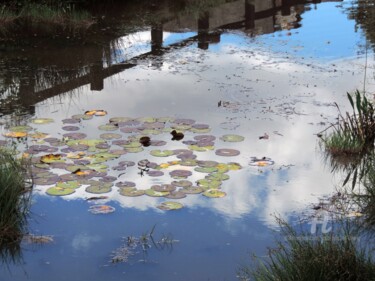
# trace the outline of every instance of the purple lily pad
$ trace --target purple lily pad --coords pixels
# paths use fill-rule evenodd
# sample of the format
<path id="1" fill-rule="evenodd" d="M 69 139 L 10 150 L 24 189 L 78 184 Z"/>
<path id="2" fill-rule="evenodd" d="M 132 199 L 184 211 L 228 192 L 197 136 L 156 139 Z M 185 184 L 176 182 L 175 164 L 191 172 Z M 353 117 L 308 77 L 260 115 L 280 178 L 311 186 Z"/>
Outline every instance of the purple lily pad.
<path id="1" fill-rule="evenodd" d="M 149 162 L 147 166 L 149 168 L 154 169 L 159 165 L 157 163 L 153 162 Z"/>
<path id="2" fill-rule="evenodd" d="M 54 147 L 52 147 L 45 145 L 31 145 L 27 151 L 26 149 L 26 152 L 32 154 L 36 154 L 42 152 L 54 153 L 54 152 L 58 151 L 58 148 Z"/>
<path id="3" fill-rule="evenodd" d="M 75 151 L 74 149 L 70 147 L 67 147 L 62 149 L 61 148 L 61 152 L 66 153 L 76 152 Z"/>
<path id="4" fill-rule="evenodd" d="M 53 162 L 48 165 L 52 168 L 61 169 L 66 169 L 66 168 L 68 164 L 61 162 Z"/>
<path id="5" fill-rule="evenodd" d="M 75 165 L 86 165 L 90 164 L 90 161 L 85 159 L 77 159 L 73 161 Z"/>
<path id="6" fill-rule="evenodd" d="M 51 185 L 55 184 L 59 181 L 61 181 L 61 178 L 58 176 L 52 176 L 54 177 L 42 178 L 35 178 L 33 179 L 33 183 L 36 185 Z"/>
<path id="7" fill-rule="evenodd" d="M 68 118 L 69 119 L 64 119 L 62 120 L 63 124 L 75 124 L 80 123 L 80 119 Z"/>
<path id="8" fill-rule="evenodd" d="M 112 149 L 114 150 L 109 150 L 108 153 L 116 155 L 123 155 L 127 153 L 127 151 L 123 149 Z"/>
<path id="9" fill-rule="evenodd" d="M 136 120 L 127 120 L 129 121 L 121 122 L 122 127 L 123 126 L 138 126 L 142 123 Z"/>
<path id="10" fill-rule="evenodd" d="M 137 185 L 133 182 L 127 181 L 119 181 L 121 182 L 117 182 L 115 185 L 115 186 L 120 188 L 127 187 L 134 187 Z"/>
<path id="11" fill-rule="evenodd" d="M 209 127 L 209 125 L 205 124 L 194 124 L 193 123 L 192 128 L 199 129 L 208 129 Z"/>
<path id="12" fill-rule="evenodd" d="M 176 156 L 183 154 L 187 155 L 188 154 L 192 155 L 194 153 L 190 150 L 186 149 L 175 149 L 177 150 L 173 150 L 174 155 L 178 155 Z"/>
<path id="13" fill-rule="evenodd" d="M 198 135 L 194 137 L 195 140 L 200 141 L 209 141 L 207 142 L 213 141 L 217 138 L 216 137 L 212 135 Z"/>
<path id="14" fill-rule="evenodd" d="M 143 123 L 142 127 L 146 128 L 147 129 L 163 129 L 165 126 L 165 124 L 161 122 L 155 122 L 153 123 Z"/>
<path id="15" fill-rule="evenodd" d="M 192 119 L 175 119 L 173 123 L 181 125 L 191 125 L 195 123 L 196 121 Z"/>
<path id="16" fill-rule="evenodd" d="M 170 176 L 175 177 L 187 177 L 192 175 L 192 172 L 187 170 L 175 170 L 173 171 L 169 172 Z"/>
<path id="17" fill-rule="evenodd" d="M 61 128 L 64 130 L 67 131 L 78 131 L 80 128 L 76 126 L 65 126 Z"/>
<path id="18" fill-rule="evenodd" d="M 113 182 L 117 180 L 117 177 L 111 176 L 105 176 L 101 178 L 100 181 L 105 182 Z"/>
<path id="19" fill-rule="evenodd" d="M 54 142 L 59 142 L 60 140 L 60 139 L 52 137 L 43 139 L 44 141 L 49 143 Z"/>
<path id="20" fill-rule="evenodd" d="M 122 136 L 120 134 L 112 133 L 104 133 L 99 136 L 101 137 L 99 138 L 108 140 L 115 139 L 120 139 Z"/>
<path id="21" fill-rule="evenodd" d="M 206 147 L 213 146 L 215 145 L 213 141 L 202 140 L 200 141 L 199 141 L 195 144 L 199 147 Z"/>
<path id="22" fill-rule="evenodd" d="M 185 140 L 187 141 L 182 141 L 183 144 L 188 145 L 196 145 L 197 143 L 197 141 L 189 140 Z"/>
<path id="23" fill-rule="evenodd" d="M 172 183 L 171 184 L 178 187 L 188 187 L 193 185 L 194 184 L 190 181 L 186 180 L 181 180 L 177 181 L 172 181 Z"/>
<path id="24" fill-rule="evenodd" d="M 86 134 L 82 133 L 67 133 L 62 136 L 65 138 L 76 140 L 84 139 L 88 136 Z"/>
<path id="25" fill-rule="evenodd" d="M 181 154 L 176 157 L 180 159 L 183 161 L 188 160 L 192 160 L 197 158 L 198 157 L 194 154 L 190 154 L 186 153 L 187 154 L 183 153 L 185 154 Z"/>
<path id="26" fill-rule="evenodd" d="M 120 129 L 121 132 L 126 133 L 138 133 L 141 131 L 137 128 L 129 127 L 124 127 Z"/>
<path id="27" fill-rule="evenodd" d="M 80 144 L 74 144 L 76 145 L 71 145 L 70 148 L 74 151 L 72 152 L 80 151 L 84 151 L 88 150 L 89 146 L 88 145 Z"/>
<path id="28" fill-rule="evenodd" d="M 119 171 L 124 171 L 128 168 L 125 166 L 114 166 L 113 165 L 112 170 Z"/>
<path id="29" fill-rule="evenodd" d="M 236 156 L 240 154 L 240 151 L 233 149 L 228 149 L 225 148 L 221 149 L 217 149 L 215 152 L 216 155 L 223 156 L 231 157 L 232 156 Z"/>
<path id="30" fill-rule="evenodd" d="M 203 167 L 216 167 L 219 163 L 215 161 L 207 161 L 202 160 L 198 161 L 198 166 Z"/>
<path id="31" fill-rule="evenodd" d="M 0 140 L 0 146 L 6 146 L 7 145 L 7 141 L 3 140 Z"/>
<path id="32" fill-rule="evenodd" d="M 106 143 L 100 143 L 95 146 L 97 149 L 109 149 L 110 147 L 110 145 Z"/>
<path id="33" fill-rule="evenodd" d="M 123 166 L 130 167 L 135 165 L 135 162 L 131 161 L 122 161 L 118 163 L 119 166 Z"/>
<path id="34" fill-rule="evenodd" d="M 131 141 L 127 140 L 116 140 L 112 141 L 112 144 L 115 145 L 121 146 L 129 144 Z"/>
<path id="35" fill-rule="evenodd" d="M 167 144 L 167 142 L 160 140 L 151 140 L 150 142 L 150 146 L 163 146 Z"/>
<path id="36" fill-rule="evenodd" d="M 164 184 L 160 185 L 155 185 L 151 186 L 151 189 L 158 192 L 164 192 L 169 191 L 167 192 L 175 191 L 176 189 L 176 187 L 170 184 Z"/>
<path id="37" fill-rule="evenodd" d="M 164 174 L 162 171 L 155 170 L 147 172 L 147 174 L 151 177 L 156 177 L 163 176 Z"/>
<path id="38" fill-rule="evenodd" d="M 172 199 L 181 199 L 186 197 L 187 196 L 186 193 L 179 191 L 173 191 L 168 194 L 169 195 L 164 196 L 165 198 Z"/>

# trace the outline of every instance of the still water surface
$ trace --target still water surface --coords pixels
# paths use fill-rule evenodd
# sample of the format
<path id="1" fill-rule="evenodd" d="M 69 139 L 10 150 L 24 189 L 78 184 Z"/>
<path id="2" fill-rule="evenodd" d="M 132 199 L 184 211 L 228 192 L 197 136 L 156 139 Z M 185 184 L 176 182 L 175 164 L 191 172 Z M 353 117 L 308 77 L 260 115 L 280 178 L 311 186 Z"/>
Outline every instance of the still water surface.
<path id="1" fill-rule="evenodd" d="M 53 235 L 54 242 L 46 245 L 23 245 L 23 262 L 3 268 L 0 280 L 157 280 L 235 280 L 238 266 L 249 261 L 248 254 L 265 255 L 267 246 L 271 246 L 276 225 L 273 215 L 278 214 L 289 220 L 308 211 L 320 196 L 332 194 L 340 183 L 340 177 L 332 175 L 323 158 L 316 135 L 338 117 L 334 102 L 346 108 L 346 92 L 358 89 L 374 90 L 372 52 L 367 47 L 362 30 L 357 28 L 354 20 L 349 20 L 346 9 L 352 2 L 326 2 L 318 4 L 300 4 L 290 7 L 289 14 L 280 8 L 262 18 L 259 11 L 268 10 L 263 1 L 254 1 L 257 18 L 250 27 L 224 28 L 244 21 L 243 1 L 234 1 L 209 9 L 209 18 L 200 19 L 207 32 L 203 34 L 193 16 L 185 15 L 166 22 L 163 30 L 142 26 L 136 32 L 117 37 L 103 65 L 96 60 L 98 51 L 85 46 L 48 47 L 46 51 L 26 47 L 23 53 L 3 52 L 1 66 L 11 66 L 1 70 L 2 77 L 14 77 L 19 96 L 11 103 L 14 92 L 6 89 L 2 101 L 2 130 L 15 123 L 24 124 L 31 118 L 53 117 L 54 123 L 37 128 L 59 138 L 64 134 L 62 120 L 91 109 L 105 109 L 109 115 L 81 122 L 79 130 L 94 139 L 104 132 L 96 128 L 114 117 L 124 116 L 134 118 L 150 116 L 194 119 L 210 126 L 212 135 L 217 137 L 215 148 L 232 148 L 241 151 L 240 155 L 231 157 L 216 156 L 214 151 L 196 152 L 198 159 L 240 163 L 243 169 L 229 172 L 230 179 L 223 182 L 222 189 L 228 196 L 221 198 L 207 198 L 198 194 L 179 199 L 185 208 L 175 211 L 161 211 L 155 207 L 166 199 L 147 197 L 123 197 L 114 187 L 103 202 L 117 209 L 108 215 L 95 215 L 88 212 L 90 203 L 84 199 L 91 195 L 81 188 L 71 195 L 60 197 L 47 196 L 46 189 L 51 186 L 35 186 L 29 226 L 31 234 Z M 122 244 L 122 237 L 139 236 L 151 230 L 155 224 L 154 235 L 157 239 L 167 234 L 179 241 L 161 251 L 152 246 L 144 255 L 141 250 L 126 263 L 110 264 L 111 253 Z M 160 179 L 139 175 L 135 165 L 118 179 L 136 182 L 138 188 L 145 189 L 156 183 L 165 183 L 166 176 Z M 137 161 L 145 158 L 159 163 L 165 160 L 150 155 L 150 147 L 141 152 L 122 155 L 120 160 Z M 267 167 L 249 166 L 251 157 L 270 157 L 275 164 Z M 236 134 L 246 137 L 242 143 L 224 143 L 218 138 L 225 134 Z M 187 148 L 180 142 L 171 141 L 168 132 L 156 137 L 168 142 L 164 149 Z M 185 139 L 192 139 L 195 134 L 186 132 Z M 108 175 L 119 176 L 109 169 Z M 259 139 L 267 133 L 269 139 Z M 198 179 L 195 172 L 190 180 Z M 51 73 L 59 74 L 53 80 Z"/>

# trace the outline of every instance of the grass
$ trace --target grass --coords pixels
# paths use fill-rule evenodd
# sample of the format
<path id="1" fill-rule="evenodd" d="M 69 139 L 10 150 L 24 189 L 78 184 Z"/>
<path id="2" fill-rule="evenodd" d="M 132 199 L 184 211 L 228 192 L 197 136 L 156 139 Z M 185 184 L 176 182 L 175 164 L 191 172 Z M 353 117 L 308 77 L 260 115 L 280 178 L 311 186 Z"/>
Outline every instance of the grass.
<path id="1" fill-rule="evenodd" d="M 275 248 L 270 249 L 266 258 L 262 258 L 254 257 L 255 263 L 255 268 L 247 265 L 241 267 L 238 272 L 238 278 L 242 281 L 254 280 L 265 281 L 286 281 L 315 280 L 326 281 L 345 280 L 349 281 L 353 280 L 375 280 L 375 264 L 368 250 L 361 246 L 355 232 L 351 228 L 350 223 L 346 222 L 342 228 L 342 232 L 335 231 L 325 234 L 312 234 L 307 231 L 297 231 L 281 219 L 277 219 L 280 226 L 283 239 L 277 239 Z"/>
<path id="2" fill-rule="evenodd" d="M 23 160 L 16 159 L 12 153 L 5 149 L 1 149 L 0 152 L 0 255 L 3 259 L 12 258 L 19 250 L 19 244 L 26 230 L 27 221 L 27 217 L 30 205 L 31 194 L 29 191 L 25 180 L 28 174 L 27 165 Z"/>
<path id="3" fill-rule="evenodd" d="M 375 134 L 375 112 L 373 104 L 361 93 L 358 90 L 353 94 L 346 93 L 353 111 L 353 114 L 346 113 L 342 114 L 337 104 L 336 105 L 339 111 L 338 122 L 330 127 L 328 128 L 333 128 L 333 132 L 323 137 L 322 138 L 326 150 L 334 156 L 341 155 L 358 155 L 374 148 Z"/>

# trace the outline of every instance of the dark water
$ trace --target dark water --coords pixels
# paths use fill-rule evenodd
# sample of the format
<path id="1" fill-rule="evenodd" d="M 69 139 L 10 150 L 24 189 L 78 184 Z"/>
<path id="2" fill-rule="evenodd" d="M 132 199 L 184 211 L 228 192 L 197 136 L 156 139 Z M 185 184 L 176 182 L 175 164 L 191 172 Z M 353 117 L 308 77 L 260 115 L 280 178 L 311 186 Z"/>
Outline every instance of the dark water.
<path id="1" fill-rule="evenodd" d="M 53 235 L 54 243 L 42 245 L 23 245 L 21 264 L 10 264 L 2 268 L 0 280 L 237 280 L 236 271 L 239 265 L 250 262 L 249 253 L 265 255 L 267 246 L 272 246 L 272 231 L 276 226 L 273 213 L 290 220 L 308 210 L 320 196 L 332 194 L 341 179 L 332 175 L 322 159 L 316 134 L 337 117 L 334 101 L 345 107 L 346 92 L 364 88 L 371 93 L 373 72 L 371 39 L 366 43 L 366 23 L 359 23 L 349 17 L 354 4 L 348 1 L 330 1 L 319 3 L 297 1 L 287 4 L 282 1 L 233 1 L 228 3 L 220 2 L 203 10 L 187 5 L 173 8 L 161 5 L 145 11 L 133 4 L 133 10 L 122 17 L 109 10 L 101 25 L 80 39 L 55 37 L 52 41 L 44 37 L 33 40 L 29 39 L 22 45 L 14 48 L 4 45 L 0 59 L 1 129 L 5 133 L 11 125 L 30 124 L 31 118 L 54 118 L 54 124 L 30 125 L 37 130 L 59 138 L 64 134 L 62 120 L 91 109 L 105 109 L 109 115 L 82 122 L 78 127 L 92 139 L 104 133 L 97 128 L 113 117 L 157 117 L 188 118 L 210 126 L 212 135 L 217 137 L 215 148 L 232 148 L 242 152 L 238 156 L 223 158 L 210 151 L 196 153 L 200 160 L 240 163 L 243 169 L 229 172 L 230 179 L 223 182 L 222 189 L 228 196 L 221 198 L 209 198 L 199 195 L 191 195 L 179 200 L 185 207 L 180 210 L 166 212 L 156 208 L 164 199 L 148 197 L 123 197 L 114 186 L 104 203 L 117 208 L 113 214 L 94 215 L 87 211 L 91 204 L 83 199 L 90 196 L 82 187 L 70 196 L 54 197 L 46 194 L 47 186 L 36 186 L 29 227 L 32 234 Z M 157 240 L 167 234 L 179 241 L 161 250 L 153 245 L 145 254 L 140 250 L 125 263 L 110 264 L 111 253 L 122 244 L 122 237 L 139 236 L 151 230 L 155 224 L 154 236 Z M 167 176 L 157 179 L 137 174 L 138 168 L 134 167 L 119 179 L 134 181 L 141 190 L 153 184 L 166 182 Z M 148 155 L 151 149 L 145 148 L 143 152 L 123 155 L 120 160 L 138 161 L 146 158 L 160 163 L 176 159 L 162 159 Z M 275 164 L 268 167 L 256 167 L 249 165 L 251 157 L 271 157 Z M 246 137 L 242 143 L 221 143 L 219 137 L 225 134 L 236 134 Z M 168 142 L 164 149 L 187 148 L 180 142 L 172 142 L 168 132 L 156 137 Z M 202 176 L 194 173 L 190 180 L 197 180 Z M 196 134 L 185 132 L 186 140 Z M 114 171 L 108 168 L 110 175 L 119 176 Z M 270 139 L 258 139 L 266 133 Z M 118 5 L 117 14 L 125 7 Z M 138 15 L 142 10 L 144 18 Z"/>

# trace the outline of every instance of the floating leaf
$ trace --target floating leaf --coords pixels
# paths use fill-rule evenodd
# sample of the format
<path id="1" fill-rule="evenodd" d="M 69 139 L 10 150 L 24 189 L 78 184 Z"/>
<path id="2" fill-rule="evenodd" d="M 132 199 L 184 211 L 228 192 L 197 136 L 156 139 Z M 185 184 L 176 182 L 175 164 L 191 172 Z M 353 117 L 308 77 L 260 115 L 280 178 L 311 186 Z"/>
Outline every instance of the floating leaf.
<path id="1" fill-rule="evenodd" d="M 143 150 L 143 148 L 141 147 L 132 147 L 130 148 L 126 148 L 125 151 L 129 153 L 135 153 L 142 152 Z"/>
<path id="2" fill-rule="evenodd" d="M 195 166 L 197 165 L 197 161 L 193 159 L 184 159 L 178 163 L 182 166 Z"/>
<path id="3" fill-rule="evenodd" d="M 116 123 L 125 122 L 131 120 L 132 120 L 132 118 L 126 117 L 113 117 L 109 119 L 109 122 L 112 123 Z"/>
<path id="4" fill-rule="evenodd" d="M 161 171 L 157 171 L 157 170 L 155 171 L 151 171 L 147 172 L 147 176 L 148 175 L 151 177 L 157 177 L 162 176 L 165 174 Z"/>
<path id="5" fill-rule="evenodd" d="M 162 192 L 156 191 L 152 189 L 146 189 L 145 192 L 146 195 L 153 197 L 163 197 L 169 194 L 169 192 L 168 191 L 164 191 Z"/>
<path id="6" fill-rule="evenodd" d="M 164 202 L 157 206 L 157 208 L 161 209 L 162 210 L 177 210 L 183 208 L 183 204 L 177 202 L 167 201 L 165 202 Z"/>
<path id="7" fill-rule="evenodd" d="M 231 162 L 226 165 L 228 165 L 228 169 L 231 170 L 238 170 L 242 169 L 242 167 L 239 163 Z"/>
<path id="8" fill-rule="evenodd" d="M 48 134 L 40 132 L 36 132 L 28 135 L 32 138 L 39 139 L 43 139 L 47 137 L 48 135 Z"/>
<path id="9" fill-rule="evenodd" d="M 190 145 L 187 147 L 191 150 L 199 152 L 204 152 L 209 150 L 213 150 L 214 148 L 214 146 L 202 146 L 194 145 Z"/>
<path id="10" fill-rule="evenodd" d="M 185 178 L 192 175 L 192 172 L 187 170 L 174 170 L 169 173 L 171 177 L 176 178 Z"/>
<path id="11" fill-rule="evenodd" d="M 205 173 L 209 173 L 216 172 L 217 170 L 217 168 L 215 167 L 197 167 L 193 169 L 197 172 Z"/>
<path id="12" fill-rule="evenodd" d="M 222 183 L 221 181 L 217 179 L 218 180 L 201 179 L 197 181 L 198 186 L 207 189 L 218 189 Z"/>
<path id="13" fill-rule="evenodd" d="M 152 156 L 159 157 L 166 157 L 170 156 L 174 154 L 172 150 L 151 150 L 150 153 Z"/>
<path id="14" fill-rule="evenodd" d="M 136 197 L 141 196 L 145 194 L 145 192 L 144 190 L 140 190 L 133 187 L 129 187 L 131 188 L 120 188 L 119 191 L 120 195 L 126 196 L 129 197 Z"/>
<path id="15" fill-rule="evenodd" d="M 151 123 L 156 122 L 156 118 L 152 117 L 142 117 L 135 119 L 140 122 L 144 122 L 147 123 L 147 122 Z"/>
<path id="16" fill-rule="evenodd" d="M 28 135 L 27 132 L 23 132 L 22 131 L 18 132 L 8 132 L 4 134 L 5 137 L 16 138 L 22 138 L 27 136 Z"/>
<path id="17" fill-rule="evenodd" d="M 203 167 L 216 167 L 219 163 L 215 161 L 210 161 L 208 160 L 206 161 L 201 160 L 197 162 L 198 166 Z"/>
<path id="18" fill-rule="evenodd" d="M 14 132 L 27 132 L 32 130 L 33 128 L 29 126 L 12 126 L 14 127 L 10 127 L 9 130 L 9 131 Z"/>
<path id="19" fill-rule="evenodd" d="M 66 188 L 55 186 L 56 187 L 51 187 L 46 190 L 46 192 L 48 195 L 55 196 L 62 196 L 69 195 L 75 192 L 75 189 L 71 188 Z"/>
<path id="20" fill-rule="evenodd" d="M 43 156 L 42 156 L 40 160 L 41 162 L 46 163 L 59 162 L 63 162 L 65 161 L 61 159 L 62 155 L 60 154 L 48 154 Z"/>
<path id="21" fill-rule="evenodd" d="M 236 156 L 240 154 L 240 151 L 233 149 L 228 149 L 225 148 L 221 149 L 217 149 L 215 152 L 216 155 L 221 156 L 231 157 L 232 156 Z"/>
<path id="22" fill-rule="evenodd" d="M 220 139 L 225 142 L 242 142 L 244 139 L 244 137 L 239 135 L 229 134 L 225 135 L 223 135 Z"/>
<path id="23" fill-rule="evenodd" d="M 191 128 L 190 131 L 194 133 L 202 134 L 204 133 L 208 133 L 212 130 L 210 128 L 204 129 Z"/>
<path id="24" fill-rule="evenodd" d="M 34 124 L 46 124 L 54 122 L 55 121 L 51 118 L 35 118 L 37 119 L 33 119 L 30 121 Z"/>
<path id="25" fill-rule="evenodd" d="M 87 136 L 86 134 L 82 133 L 74 132 L 76 133 L 69 133 L 63 134 L 63 138 L 67 140 L 69 144 L 69 140 L 82 140 L 86 138 Z M 78 143 L 80 143 L 79 141 Z"/>
<path id="26" fill-rule="evenodd" d="M 226 196 L 226 193 L 217 189 L 208 189 L 210 190 L 206 190 L 203 194 L 204 196 L 212 198 L 221 198 Z"/>
<path id="27" fill-rule="evenodd" d="M 80 121 L 79 119 L 69 118 L 68 119 L 64 119 L 62 120 L 63 124 L 76 124 L 80 122 Z"/>
<path id="28" fill-rule="evenodd" d="M 112 189 L 113 184 L 111 183 L 102 183 L 99 185 L 91 185 L 85 188 L 86 192 L 91 193 L 98 194 L 107 193 L 111 191 Z"/>
<path id="29" fill-rule="evenodd" d="M 127 181 L 121 181 L 119 182 L 118 182 L 115 184 L 117 188 L 118 187 L 122 188 L 129 187 L 134 187 L 137 185 L 133 182 Z"/>
<path id="30" fill-rule="evenodd" d="M 173 123 L 181 125 L 191 125 L 195 123 L 196 121 L 192 119 L 186 119 L 178 118 L 180 119 L 175 119 L 173 122 Z"/>
<path id="31" fill-rule="evenodd" d="M 114 131 L 118 129 L 118 126 L 117 126 L 113 124 L 107 124 L 103 125 L 101 125 L 97 128 L 100 130 L 107 131 Z"/>
<path id="32" fill-rule="evenodd" d="M 66 131 L 78 131 L 79 129 L 79 127 L 75 126 L 63 126 L 62 129 Z"/>
<path id="33" fill-rule="evenodd" d="M 209 180 L 215 180 L 219 181 L 228 180 L 230 178 L 229 175 L 223 173 L 215 172 L 216 173 L 212 173 L 206 176 L 205 178 Z"/>
<path id="34" fill-rule="evenodd" d="M 107 115 L 107 112 L 104 110 L 88 110 L 90 111 L 86 111 L 84 114 L 86 115 L 93 116 L 93 115 L 98 116 L 103 116 Z"/>
<path id="35" fill-rule="evenodd" d="M 76 189 L 80 187 L 82 185 L 77 181 L 68 181 L 64 182 L 59 182 L 56 184 L 56 188 L 57 187 L 68 189 Z"/>
<path id="36" fill-rule="evenodd" d="M 205 141 L 210 142 L 215 140 L 216 138 L 215 136 L 211 135 L 198 135 L 194 137 L 194 140 L 199 141 Z"/>
<path id="37" fill-rule="evenodd" d="M 203 188 L 195 186 L 187 186 L 189 187 L 185 187 L 182 189 L 180 191 L 187 194 L 199 194 L 203 192 L 204 191 Z"/>
<path id="38" fill-rule="evenodd" d="M 106 214 L 111 213 L 115 211 L 115 208 L 111 206 L 107 205 L 94 205 L 89 207 L 89 212 L 91 212 L 93 214 Z"/>
<path id="39" fill-rule="evenodd" d="M 175 189 L 177 188 L 173 185 L 169 184 L 164 184 L 160 185 L 155 185 L 151 186 L 151 189 L 155 191 L 162 192 L 169 192 L 177 190 Z"/>
<path id="40" fill-rule="evenodd" d="M 77 114 L 72 116 L 73 119 L 82 120 L 89 120 L 93 118 L 93 116 L 91 115 Z"/>
<path id="41" fill-rule="evenodd" d="M 186 197 L 186 193 L 184 193 L 180 191 L 174 191 L 170 192 L 167 196 L 166 194 L 165 198 L 172 199 L 181 199 Z"/>
<path id="42" fill-rule="evenodd" d="M 112 133 L 103 133 L 105 134 L 101 134 L 100 137 L 101 138 L 106 140 L 119 139 L 122 137 L 120 134 Z"/>
<path id="43" fill-rule="evenodd" d="M 172 181 L 172 183 L 171 184 L 178 187 L 185 187 L 183 188 L 187 187 L 192 186 L 192 182 L 187 180 L 180 180 L 178 181 Z"/>

